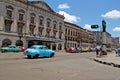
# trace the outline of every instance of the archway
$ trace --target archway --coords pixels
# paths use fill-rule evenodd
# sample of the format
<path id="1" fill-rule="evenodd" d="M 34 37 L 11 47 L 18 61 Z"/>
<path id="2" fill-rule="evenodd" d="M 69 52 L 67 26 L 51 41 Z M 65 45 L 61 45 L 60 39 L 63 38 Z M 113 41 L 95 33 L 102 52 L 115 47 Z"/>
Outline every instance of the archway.
<path id="1" fill-rule="evenodd" d="M 58 50 L 62 50 L 62 45 L 60 44 L 58 44 Z"/>
<path id="2" fill-rule="evenodd" d="M 52 50 L 56 50 L 56 44 L 53 44 L 52 46 Z"/>
<path id="3" fill-rule="evenodd" d="M 10 39 L 4 39 L 2 42 L 2 46 L 7 46 L 12 44 L 10 43 L 12 43 Z"/>
<path id="4" fill-rule="evenodd" d="M 33 44 L 34 46 L 34 42 L 32 41 L 28 41 L 28 48 L 30 48 Z"/>
<path id="5" fill-rule="evenodd" d="M 21 40 L 17 40 L 16 42 L 16 46 L 23 46 L 23 41 Z"/>
<path id="6" fill-rule="evenodd" d="M 43 45 L 42 41 L 38 41 L 37 45 L 38 44 L 39 45 Z"/>

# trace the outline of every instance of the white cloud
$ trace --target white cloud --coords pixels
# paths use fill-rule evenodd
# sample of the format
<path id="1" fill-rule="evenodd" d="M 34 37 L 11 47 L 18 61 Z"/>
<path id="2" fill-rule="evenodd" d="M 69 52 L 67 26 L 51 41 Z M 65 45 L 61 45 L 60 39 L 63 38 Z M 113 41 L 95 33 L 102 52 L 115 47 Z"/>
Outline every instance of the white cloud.
<path id="1" fill-rule="evenodd" d="M 69 9 L 70 7 L 68 4 L 64 3 L 65 4 L 61 4 L 57 7 L 60 9 Z"/>
<path id="2" fill-rule="evenodd" d="M 91 30 L 92 30 L 91 27 L 91 25 L 87 24 L 85 24 L 84 29 Z"/>
<path id="3" fill-rule="evenodd" d="M 120 11 L 116 10 L 111 10 L 113 11 L 110 11 L 102 15 L 101 16 L 105 18 L 117 19 L 120 18 Z"/>
<path id="4" fill-rule="evenodd" d="M 115 27 L 113 30 L 113 31 L 120 32 L 120 27 Z"/>
<path id="5" fill-rule="evenodd" d="M 64 15 L 65 19 L 65 21 L 73 23 L 76 22 L 78 22 L 80 19 L 81 18 L 74 15 L 71 15 L 64 11 L 59 11 L 58 13 L 62 15 Z"/>

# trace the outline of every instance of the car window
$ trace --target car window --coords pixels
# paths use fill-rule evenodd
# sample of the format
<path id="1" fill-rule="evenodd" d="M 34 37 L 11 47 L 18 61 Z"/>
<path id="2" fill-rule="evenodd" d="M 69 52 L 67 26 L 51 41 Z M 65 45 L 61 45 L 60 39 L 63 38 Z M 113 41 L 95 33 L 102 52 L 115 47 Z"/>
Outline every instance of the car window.
<path id="1" fill-rule="evenodd" d="M 32 47 L 29 49 L 36 49 L 36 47 Z"/>
<path id="2" fill-rule="evenodd" d="M 40 46 L 40 50 L 43 50 L 45 48 L 41 47 Z"/>

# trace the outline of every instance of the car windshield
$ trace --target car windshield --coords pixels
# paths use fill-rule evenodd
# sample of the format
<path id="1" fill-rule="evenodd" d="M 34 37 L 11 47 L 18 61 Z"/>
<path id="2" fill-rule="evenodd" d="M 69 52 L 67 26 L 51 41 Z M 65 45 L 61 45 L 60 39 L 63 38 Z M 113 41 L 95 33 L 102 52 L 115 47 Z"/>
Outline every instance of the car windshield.
<path id="1" fill-rule="evenodd" d="M 36 47 L 32 47 L 29 49 L 36 49 Z"/>

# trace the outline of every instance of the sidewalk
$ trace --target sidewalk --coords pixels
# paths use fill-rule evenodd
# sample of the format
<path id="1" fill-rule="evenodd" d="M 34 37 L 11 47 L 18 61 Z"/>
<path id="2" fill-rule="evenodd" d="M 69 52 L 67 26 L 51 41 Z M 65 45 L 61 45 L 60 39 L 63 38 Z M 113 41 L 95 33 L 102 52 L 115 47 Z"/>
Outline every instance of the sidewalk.
<path id="1" fill-rule="evenodd" d="M 94 58 L 94 61 L 104 64 L 116 67 L 120 68 L 120 57 L 115 55 L 117 54 L 114 52 L 108 52 L 107 55 L 104 56 L 100 58 Z"/>

